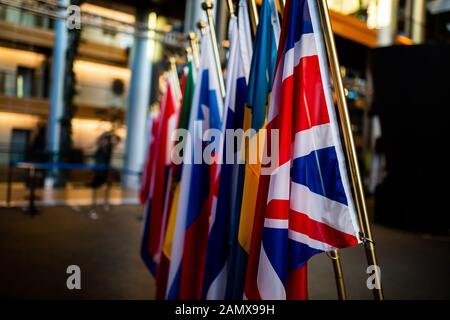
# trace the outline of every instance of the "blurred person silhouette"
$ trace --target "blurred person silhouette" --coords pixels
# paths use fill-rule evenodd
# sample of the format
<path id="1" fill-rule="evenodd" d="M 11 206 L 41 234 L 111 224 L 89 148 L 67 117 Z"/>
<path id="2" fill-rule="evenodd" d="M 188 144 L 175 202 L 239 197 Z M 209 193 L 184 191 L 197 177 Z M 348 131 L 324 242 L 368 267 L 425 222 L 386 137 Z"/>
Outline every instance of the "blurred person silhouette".
<path id="1" fill-rule="evenodd" d="M 35 163 L 44 163 L 48 161 L 48 156 L 46 147 L 46 143 L 47 123 L 41 120 L 38 123 L 36 128 L 35 128 L 27 154 L 27 161 Z M 36 169 L 35 172 L 34 183 L 36 187 L 42 187 L 44 184 L 45 170 L 41 169 Z M 27 186 L 29 187 L 29 182 L 30 177 L 27 176 Z"/>
<path id="2" fill-rule="evenodd" d="M 30 145 L 28 159 L 31 162 L 47 162 L 46 141 L 47 124 L 44 122 L 39 122 L 36 129 L 35 134 Z"/>
<path id="3" fill-rule="evenodd" d="M 94 155 L 94 161 L 96 166 L 102 166 L 101 170 L 94 170 L 94 176 L 92 180 L 89 185 L 93 188 L 98 188 L 103 185 L 107 181 L 109 169 L 111 164 L 112 154 L 116 145 L 121 141 L 120 137 L 115 134 L 115 130 L 110 130 L 101 134 L 97 141 L 97 147 L 96 151 Z"/>

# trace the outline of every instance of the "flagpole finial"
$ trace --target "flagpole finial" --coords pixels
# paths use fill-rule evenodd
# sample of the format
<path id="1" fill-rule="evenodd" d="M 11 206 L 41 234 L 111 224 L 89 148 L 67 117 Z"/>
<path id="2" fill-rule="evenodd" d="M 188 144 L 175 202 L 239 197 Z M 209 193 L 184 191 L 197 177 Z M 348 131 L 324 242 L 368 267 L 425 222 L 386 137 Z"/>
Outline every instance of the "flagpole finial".
<path id="1" fill-rule="evenodd" d="M 170 56 L 169 58 L 168 56 L 169 69 L 172 73 L 174 77 L 174 78 L 178 78 L 177 71 L 176 61 L 176 57 L 174 56 Z"/>
<path id="2" fill-rule="evenodd" d="M 191 41 L 195 40 L 196 38 L 196 36 L 194 32 L 189 32 L 187 36 L 187 39 Z"/>
<path id="3" fill-rule="evenodd" d="M 207 10 L 213 9 L 214 5 L 212 2 L 212 1 L 207 0 L 203 2 L 202 5 L 202 9 L 206 11 Z"/>
<path id="4" fill-rule="evenodd" d="M 185 53 L 188 61 L 191 61 L 192 54 L 192 50 L 191 46 L 186 46 L 185 49 Z"/>
<path id="5" fill-rule="evenodd" d="M 197 25 L 197 27 L 200 31 L 201 35 L 204 35 L 206 32 L 206 22 L 204 20 L 200 20 L 199 22 L 198 20 L 196 27 Z"/>
<path id="6" fill-rule="evenodd" d="M 171 74 L 173 83 L 173 89 L 175 92 L 177 99 L 180 99 L 182 95 L 181 92 L 178 76 L 176 61 L 177 63 L 177 57 L 175 56 L 171 56 L 168 58 L 169 66 L 169 74 Z"/>
<path id="7" fill-rule="evenodd" d="M 211 39 L 212 47 L 214 54 L 216 69 L 220 87 L 220 92 L 223 99 L 225 96 L 225 88 L 222 71 L 220 58 L 216 36 L 214 23 L 213 12 L 213 4 L 211 0 L 207 0 L 202 3 L 202 8 L 206 13 L 209 30 L 209 34 Z"/>
<path id="8" fill-rule="evenodd" d="M 200 52 L 198 45 L 198 38 L 195 32 L 192 31 L 188 33 L 187 38 L 190 44 L 191 52 L 193 60 L 194 66 L 197 67 L 198 67 L 199 63 L 199 50 Z"/>

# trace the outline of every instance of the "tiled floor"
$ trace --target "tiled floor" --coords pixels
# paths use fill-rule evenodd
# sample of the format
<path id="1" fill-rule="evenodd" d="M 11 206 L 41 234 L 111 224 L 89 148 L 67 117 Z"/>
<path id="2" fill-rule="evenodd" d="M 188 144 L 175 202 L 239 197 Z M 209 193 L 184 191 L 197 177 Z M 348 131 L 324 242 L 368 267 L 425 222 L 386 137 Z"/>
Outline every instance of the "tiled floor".
<path id="1" fill-rule="evenodd" d="M 154 295 L 154 281 L 144 266 L 139 255 L 141 221 L 143 210 L 141 206 L 114 206 L 109 212 L 99 207 L 97 216 L 93 217 L 89 213 L 89 207 L 56 207 L 42 208 L 39 215 L 31 217 L 18 208 L 0 209 L 0 297 L 16 298 L 109 299 L 152 299 Z M 375 226 L 374 231 L 378 252 L 386 298 L 391 299 L 450 299 L 450 242 L 448 238 L 436 238 Z M 371 299 L 371 293 L 366 287 L 365 261 L 363 249 L 359 247 L 343 250 L 343 263 L 349 299 Z M 336 293 L 331 263 L 325 254 L 313 257 L 309 265 L 309 290 L 311 299 L 336 299 Z M 66 288 L 66 267 L 73 264 L 80 265 L 82 291 L 71 291 Z"/>

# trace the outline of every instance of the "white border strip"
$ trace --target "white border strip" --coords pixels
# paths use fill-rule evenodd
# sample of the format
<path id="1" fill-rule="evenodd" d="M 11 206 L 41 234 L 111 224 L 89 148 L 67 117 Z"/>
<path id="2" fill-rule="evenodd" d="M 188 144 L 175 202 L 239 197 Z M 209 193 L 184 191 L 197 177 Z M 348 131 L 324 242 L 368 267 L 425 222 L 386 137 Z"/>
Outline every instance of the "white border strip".
<path id="1" fill-rule="evenodd" d="M 309 56 L 313 56 L 317 55 L 317 51 L 315 37 L 314 33 L 306 33 L 301 36 L 300 40 L 295 43 L 293 48 L 291 48 L 287 51 L 285 55 L 285 59 L 283 67 L 283 72 L 282 81 L 293 75 L 294 69 L 300 62 L 302 58 Z"/>
<path id="2" fill-rule="evenodd" d="M 352 196 L 349 182 L 348 180 L 344 154 L 343 155 L 343 150 L 339 136 L 339 131 L 337 125 L 337 118 L 335 113 L 330 82 L 329 81 L 330 73 L 328 69 L 327 56 L 326 50 L 323 42 L 323 38 L 317 4 L 316 0 L 307 0 L 313 26 L 313 30 L 316 35 L 316 42 L 321 75 L 323 87 L 333 135 L 338 161 L 339 168 L 344 189 L 349 207 L 349 213 L 356 235 L 360 229 Z M 361 242 L 357 235 L 358 242 Z"/>

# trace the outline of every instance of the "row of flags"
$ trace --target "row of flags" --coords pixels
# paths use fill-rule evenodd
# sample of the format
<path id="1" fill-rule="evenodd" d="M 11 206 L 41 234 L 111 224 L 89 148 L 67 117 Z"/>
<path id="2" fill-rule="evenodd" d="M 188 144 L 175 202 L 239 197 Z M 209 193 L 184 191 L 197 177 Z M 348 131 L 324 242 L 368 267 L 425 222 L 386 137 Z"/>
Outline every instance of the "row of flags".
<path id="1" fill-rule="evenodd" d="M 229 23 L 230 46 L 227 65 L 225 98 L 221 97 L 220 82 L 214 59 L 213 44 L 207 31 L 202 37 L 200 63 L 197 69 L 190 61 L 184 71 L 180 90 L 173 74 L 168 77 L 166 90 L 161 101 L 161 113 L 152 121 L 151 136 L 140 196 L 145 206 L 141 252 L 144 261 L 156 280 L 156 299 L 307 299 L 307 261 L 312 255 L 359 244 L 359 228 L 351 195 L 332 97 L 326 56 L 316 0 L 286 0 L 281 28 L 275 0 L 263 0 L 256 34 L 252 42 L 246 0 L 239 0 L 238 16 L 231 16 Z M 249 141 L 228 150 L 227 135 L 222 134 L 219 143 L 207 142 L 202 138 L 208 129 L 225 130 L 252 129 Z M 169 138 L 176 128 L 189 130 L 191 140 L 183 141 L 184 163 L 176 164 L 170 159 L 174 142 Z M 193 147 L 200 144 L 203 148 L 211 148 L 215 160 L 234 158 L 233 164 L 225 161 L 195 162 Z M 261 161 L 274 142 L 271 132 L 278 131 L 278 162 L 272 167 Z M 239 160 L 252 143 L 258 146 L 256 163 Z"/>

